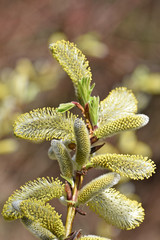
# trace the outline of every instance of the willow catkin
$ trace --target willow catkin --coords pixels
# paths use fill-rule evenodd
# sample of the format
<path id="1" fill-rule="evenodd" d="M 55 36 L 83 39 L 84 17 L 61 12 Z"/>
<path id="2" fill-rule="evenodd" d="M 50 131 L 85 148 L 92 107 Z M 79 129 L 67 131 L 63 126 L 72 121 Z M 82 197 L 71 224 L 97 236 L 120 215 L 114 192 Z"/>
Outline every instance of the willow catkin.
<path id="1" fill-rule="evenodd" d="M 89 160 L 90 150 L 90 143 L 89 134 L 84 122 L 83 121 L 83 120 L 77 118 L 74 123 L 74 130 L 76 142 L 76 153 L 75 162 L 76 160 L 78 170 L 80 170 L 85 163 Z"/>

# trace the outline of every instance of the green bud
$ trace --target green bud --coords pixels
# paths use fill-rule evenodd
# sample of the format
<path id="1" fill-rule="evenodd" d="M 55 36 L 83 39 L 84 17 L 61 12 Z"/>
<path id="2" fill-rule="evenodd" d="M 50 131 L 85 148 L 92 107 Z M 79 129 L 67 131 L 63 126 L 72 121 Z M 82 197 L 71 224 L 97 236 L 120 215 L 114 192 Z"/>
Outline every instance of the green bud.
<path id="1" fill-rule="evenodd" d="M 58 160 L 58 161 L 62 175 L 68 178 L 72 178 L 73 174 L 73 167 L 72 160 L 70 154 L 68 150 L 63 143 L 57 140 L 52 140 L 51 145 L 57 160 Z"/>
<path id="2" fill-rule="evenodd" d="M 75 108 L 75 104 L 74 104 L 70 102 L 68 103 L 64 103 L 60 104 L 58 108 L 57 107 L 57 111 L 62 113 L 67 111 L 73 108 L 74 106 Z"/>
<path id="3" fill-rule="evenodd" d="M 81 105 L 84 107 L 86 103 L 88 103 L 90 98 L 91 92 L 92 92 L 95 85 L 94 83 L 91 87 L 90 84 L 90 79 L 88 78 L 82 78 L 78 83 L 78 87 L 79 99 L 78 99 Z"/>
<path id="4" fill-rule="evenodd" d="M 99 114 L 99 97 L 97 97 L 93 96 L 95 97 L 90 97 L 89 104 L 89 112 L 91 121 L 93 126 L 97 125 Z"/>
<path id="5" fill-rule="evenodd" d="M 90 150 L 90 143 L 89 134 L 84 122 L 80 119 L 77 118 L 75 121 L 74 126 L 74 130 L 76 141 L 76 153 L 75 160 L 77 164 L 77 170 L 80 170 L 85 163 L 89 160 Z"/>

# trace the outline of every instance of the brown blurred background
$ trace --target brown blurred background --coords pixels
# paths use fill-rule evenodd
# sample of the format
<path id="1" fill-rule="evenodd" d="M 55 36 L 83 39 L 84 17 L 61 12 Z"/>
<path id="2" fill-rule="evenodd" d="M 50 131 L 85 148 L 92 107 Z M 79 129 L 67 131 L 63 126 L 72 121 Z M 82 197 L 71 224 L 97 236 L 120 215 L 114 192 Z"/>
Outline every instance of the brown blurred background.
<path id="1" fill-rule="evenodd" d="M 93 75 L 93 82 L 97 83 L 93 94 L 99 95 L 101 99 L 107 96 L 108 92 L 117 85 L 122 83 L 123 79 L 131 75 L 139 65 L 145 65 L 152 72 L 160 73 L 160 0 L 125 0 L 121 1 L 115 0 L 66 0 L 33 0 L 17 0 L 13 1 L 1 0 L 0 5 L 0 64 L 1 72 L 0 107 L 4 107 L 0 111 L 0 119 L 5 112 L 5 116 L 0 123 L 2 133 L 6 126 L 8 131 L 0 134 L 1 140 L 11 139 L 15 140 L 12 132 L 11 121 L 3 128 L 3 123 L 18 112 L 25 112 L 40 107 L 47 106 L 56 107 L 60 103 L 75 100 L 72 84 L 67 75 L 62 72 L 48 50 L 49 41 L 63 37 L 78 44 L 79 48 L 84 48 L 84 52 L 89 60 Z M 138 138 L 148 144 L 152 150 L 152 158 L 157 164 L 156 174 L 151 179 L 134 182 L 135 192 L 140 198 L 146 213 L 145 221 L 140 227 L 130 231 L 122 231 L 109 227 L 94 214 L 87 210 L 87 217 L 76 216 L 74 229 L 83 229 L 83 234 L 100 234 L 102 228 L 104 234 L 112 235 L 113 240 L 160 240 L 160 177 L 159 173 L 160 143 L 160 92 L 150 94 L 150 100 L 143 112 L 150 117 L 150 123 L 144 128 L 137 132 Z M 9 195 L 27 181 L 44 176 L 59 177 L 59 170 L 56 162 L 49 159 L 47 153 L 50 143 L 46 142 L 37 144 L 17 139 L 16 143 L 11 141 L 10 145 L 0 144 L 0 183 L 1 189 L 0 200 L 1 208 Z M 31 240 L 36 239 L 23 227 L 19 221 L 7 222 L 0 216 L 0 239 L 7 240 Z M 24 68 L 27 73 L 25 78 L 25 86 L 21 87 L 21 81 L 17 83 L 16 76 L 21 76 Z M 94 37 L 95 43 L 89 53 L 85 47 Z M 65 214 L 65 208 L 55 201 L 57 211 Z M 87 177 L 90 179 L 99 173 L 95 172 Z M 21 58 L 29 59 L 17 65 Z M 28 89 L 24 99 L 22 91 Z M 4 148 L 8 149 L 11 144 L 11 148 L 8 152 Z M 9 109 L 9 115 L 5 111 Z M 28 75 L 31 80 L 26 79 Z M 13 84 L 14 80 L 17 85 Z M 106 234 L 104 230 L 106 226 Z"/>

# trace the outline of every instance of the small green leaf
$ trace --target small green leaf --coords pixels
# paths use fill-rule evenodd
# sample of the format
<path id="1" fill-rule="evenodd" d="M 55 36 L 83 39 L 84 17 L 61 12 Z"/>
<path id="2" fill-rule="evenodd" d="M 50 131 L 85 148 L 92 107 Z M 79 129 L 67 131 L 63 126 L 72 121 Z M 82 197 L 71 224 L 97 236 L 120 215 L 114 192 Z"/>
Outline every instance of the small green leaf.
<path id="1" fill-rule="evenodd" d="M 94 83 L 91 87 L 90 84 L 90 79 L 86 78 L 82 78 L 78 83 L 78 93 L 79 99 L 78 99 L 80 103 L 84 108 L 85 104 L 89 102 L 91 93 L 95 85 Z"/>
<path id="2" fill-rule="evenodd" d="M 98 121 L 99 113 L 99 97 L 92 96 L 94 97 L 90 97 L 89 102 L 89 112 L 91 120 L 93 126 L 96 126 Z"/>
<path id="3" fill-rule="evenodd" d="M 74 181 L 73 178 L 69 178 L 65 176 L 61 175 L 62 178 L 65 179 L 69 184 L 70 182 L 70 184 L 72 187 L 73 189 L 74 185 Z"/>
<path id="4" fill-rule="evenodd" d="M 74 104 L 70 102 L 68 103 L 64 103 L 60 104 L 58 108 L 57 107 L 57 111 L 62 113 L 67 111 L 73 108 L 74 106 L 75 108 L 75 104 Z"/>

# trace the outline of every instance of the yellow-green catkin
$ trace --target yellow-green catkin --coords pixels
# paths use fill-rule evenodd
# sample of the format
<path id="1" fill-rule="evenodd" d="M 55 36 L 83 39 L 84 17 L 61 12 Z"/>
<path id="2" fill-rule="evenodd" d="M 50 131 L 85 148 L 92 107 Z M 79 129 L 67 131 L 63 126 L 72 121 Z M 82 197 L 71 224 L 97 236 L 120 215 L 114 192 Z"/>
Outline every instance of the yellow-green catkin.
<path id="1" fill-rule="evenodd" d="M 21 220 L 21 221 L 30 232 L 34 234 L 33 235 L 41 239 L 42 240 L 51 240 L 56 239 L 56 237 L 52 232 L 47 229 L 43 227 L 42 226 L 39 222 L 35 222 L 25 217 L 24 216 Z"/>
<path id="2" fill-rule="evenodd" d="M 79 99 L 78 88 L 78 82 L 83 78 L 87 78 L 91 81 L 92 80 L 92 76 L 91 71 L 89 66 L 89 62 L 86 59 L 86 58 L 78 48 L 74 44 L 67 41 L 61 40 L 63 41 L 58 41 L 55 43 L 50 44 L 50 49 L 52 53 L 54 58 L 55 58 L 70 77 L 73 83 L 75 90 L 76 95 Z"/>
<path id="3" fill-rule="evenodd" d="M 59 215 L 51 205 L 47 203 L 46 205 L 41 204 L 41 201 L 38 201 L 30 199 L 28 200 L 22 201 L 20 204 L 20 209 L 23 213 L 25 217 L 32 221 L 40 223 L 42 227 L 43 227 L 49 230 L 54 235 L 60 239 L 62 239 L 65 234 L 65 229 L 61 219 L 61 215 Z"/>
<path id="4" fill-rule="evenodd" d="M 56 109 L 48 107 L 47 108 L 37 109 L 33 110 L 28 113 L 21 114 L 16 120 L 14 124 L 14 133 L 16 136 L 21 138 L 30 140 L 35 141 L 52 140 L 53 138 L 58 139 L 62 139 L 67 140 L 69 139 L 74 141 L 74 132 L 73 128 L 74 122 L 77 116 L 76 116 L 69 112 L 67 112 L 67 116 L 65 113 L 59 113 Z"/>
<path id="5" fill-rule="evenodd" d="M 59 165 L 62 175 L 68 178 L 71 178 L 73 175 L 73 165 L 71 157 L 69 152 L 63 143 L 57 140 L 52 140 L 51 147 L 52 147 L 57 160 L 58 160 Z"/>
<path id="6" fill-rule="evenodd" d="M 75 160 L 77 164 L 77 170 L 80 170 L 83 166 L 89 159 L 90 151 L 90 143 L 89 134 L 84 122 L 80 119 L 77 118 L 74 123 L 74 130 L 76 141 L 76 153 Z"/>
<path id="7" fill-rule="evenodd" d="M 147 115 L 141 114 L 134 115 L 133 114 L 126 117 L 123 117 L 119 119 L 108 122 L 104 122 L 98 125 L 98 127 L 95 132 L 95 135 L 99 138 L 109 137 L 120 132 L 128 130 L 134 130 L 140 128 L 144 126 L 148 123 L 149 119 Z"/>
<path id="8" fill-rule="evenodd" d="M 80 191 L 78 197 L 78 204 L 83 204 L 87 202 L 93 198 L 95 196 L 106 189 L 107 188 L 111 187 L 116 184 L 117 184 L 120 179 L 120 175 L 116 173 L 109 173 L 105 174 L 100 176 L 101 177 L 96 178 L 84 186 Z"/>
<path id="9" fill-rule="evenodd" d="M 20 187 L 20 190 L 16 190 L 8 199 L 4 205 L 2 212 L 3 217 L 7 220 L 13 220 L 18 218 L 22 218 L 24 216 L 19 212 L 14 209 L 13 204 L 14 203 L 18 201 L 22 201 L 28 199 L 35 199 L 40 200 L 44 202 L 46 202 L 54 198 L 60 198 L 60 197 L 65 195 L 64 186 L 64 185 L 60 180 L 47 177 L 47 178 L 42 177 L 44 178 L 39 178 L 33 181 L 29 181 L 24 185 Z"/>
<path id="10" fill-rule="evenodd" d="M 132 91 L 124 87 L 118 87 L 120 88 L 113 89 L 109 94 L 104 100 L 100 102 L 100 112 L 99 121 L 111 121 L 127 116 L 131 114 L 135 114 L 137 111 L 137 100 L 134 95 Z"/>
<path id="11" fill-rule="evenodd" d="M 97 155 L 91 158 L 91 163 L 93 167 L 107 168 L 124 176 L 126 176 L 132 179 L 138 180 L 139 179 L 143 180 L 144 178 L 148 178 L 152 176 L 153 173 L 155 173 L 155 169 L 156 167 L 153 161 L 149 159 L 147 158 L 149 157 L 145 157 L 138 155 L 134 155 L 114 154 L 100 154 L 102 155 Z"/>
<path id="12" fill-rule="evenodd" d="M 82 236 L 78 239 L 81 240 L 112 240 L 108 238 L 107 238 L 94 235 L 86 235 Z"/>
<path id="13" fill-rule="evenodd" d="M 23 214 L 15 209 L 13 205 L 14 202 L 18 200 L 14 200 L 14 198 L 12 201 L 11 196 L 6 202 L 3 207 L 2 211 L 2 215 L 4 218 L 4 219 L 9 221 L 21 218 L 23 217 Z M 18 201 L 20 201 L 19 199 Z"/>
<path id="14" fill-rule="evenodd" d="M 108 223 L 113 225 L 121 229 L 124 229 L 129 230 L 139 226 L 143 221 L 144 219 L 144 210 L 141 205 L 141 204 L 136 201 L 128 199 L 126 196 L 120 193 L 114 189 L 112 188 L 108 188 L 110 189 L 107 189 L 102 193 L 96 196 L 90 201 L 86 204 L 90 207 L 90 209 L 96 213 L 101 217 Z"/>
<path id="15" fill-rule="evenodd" d="M 48 150 L 48 155 L 49 159 L 54 160 L 56 160 L 56 157 L 52 147 L 51 145 L 50 148 Z M 53 141 L 53 140 L 52 139 L 52 141 Z"/>

